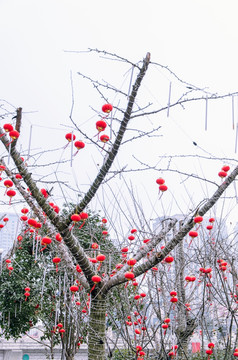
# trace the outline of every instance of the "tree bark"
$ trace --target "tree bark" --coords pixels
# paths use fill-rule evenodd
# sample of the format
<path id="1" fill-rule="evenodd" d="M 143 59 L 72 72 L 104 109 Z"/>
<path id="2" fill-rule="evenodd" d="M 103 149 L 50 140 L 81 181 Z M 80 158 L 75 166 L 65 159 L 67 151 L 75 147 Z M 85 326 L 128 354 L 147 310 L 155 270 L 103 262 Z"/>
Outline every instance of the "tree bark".
<path id="1" fill-rule="evenodd" d="M 89 318 L 88 341 L 88 360 L 106 360 L 105 349 L 106 325 L 105 321 L 106 319 L 106 296 L 104 295 L 98 294 L 91 297 L 91 302 Z"/>

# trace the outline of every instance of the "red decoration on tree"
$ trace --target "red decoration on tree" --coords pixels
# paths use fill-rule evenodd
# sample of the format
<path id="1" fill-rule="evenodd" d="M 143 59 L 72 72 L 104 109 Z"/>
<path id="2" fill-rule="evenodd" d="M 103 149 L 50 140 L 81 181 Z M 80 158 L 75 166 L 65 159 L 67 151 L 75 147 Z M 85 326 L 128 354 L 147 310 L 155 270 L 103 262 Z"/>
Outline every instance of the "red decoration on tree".
<path id="1" fill-rule="evenodd" d="M 53 263 L 57 264 L 56 265 L 56 272 L 58 272 L 58 265 L 61 261 L 61 258 L 57 257 L 56 257 L 52 259 Z"/>
<path id="2" fill-rule="evenodd" d="M 109 113 L 113 110 L 113 106 L 110 104 L 104 104 L 102 107 L 102 111 L 105 113 Z"/>
<path id="3" fill-rule="evenodd" d="M 10 206 L 11 202 L 12 196 L 13 198 L 16 194 L 17 193 L 13 190 L 11 189 L 7 191 L 6 194 L 6 195 L 10 197 L 9 204 Z"/>
<path id="4" fill-rule="evenodd" d="M 48 245 L 52 242 L 51 238 L 47 237 L 43 237 L 41 241 L 41 245 L 45 246 L 40 250 L 41 252 L 45 250 L 47 246 Z"/>

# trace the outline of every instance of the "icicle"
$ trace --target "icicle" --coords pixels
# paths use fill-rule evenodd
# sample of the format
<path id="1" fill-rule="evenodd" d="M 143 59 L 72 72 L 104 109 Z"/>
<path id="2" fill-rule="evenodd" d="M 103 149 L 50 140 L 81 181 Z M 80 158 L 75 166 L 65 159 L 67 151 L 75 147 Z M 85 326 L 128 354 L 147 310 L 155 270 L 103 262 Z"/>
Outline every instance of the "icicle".
<path id="1" fill-rule="evenodd" d="M 27 161 L 29 159 L 30 153 L 31 142 L 32 134 L 32 126 L 31 124 L 30 129 L 29 142 L 28 146 L 28 150 Z"/>
<path id="2" fill-rule="evenodd" d="M 8 313 L 8 326 L 10 329 L 10 310 Z"/>
<path id="3" fill-rule="evenodd" d="M 235 153 L 237 153 L 237 147 L 238 133 L 238 123 L 237 121 L 236 127 L 236 131 L 235 144 Z"/>
<path id="4" fill-rule="evenodd" d="M 73 154 L 73 144 L 74 146 L 73 137 L 73 132 L 72 130 L 72 134 L 71 149 L 71 154 L 70 165 L 72 168 Z"/>
<path id="5" fill-rule="evenodd" d="M 20 301 L 19 311 L 21 312 L 22 301 Z"/>
<path id="6" fill-rule="evenodd" d="M 205 113 L 205 131 L 207 131 L 207 119 L 208 105 L 208 97 L 206 97 Z"/>
<path id="7" fill-rule="evenodd" d="M 171 90 L 172 84 L 170 81 L 169 88 L 169 94 L 168 98 L 167 111 L 167 117 L 169 117 L 170 106 L 171 94 Z"/>
<path id="8" fill-rule="evenodd" d="M 232 95 L 232 128 L 234 131 L 235 127 L 234 112 L 234 95 Z"/>
<path id="9" fill-rule="evenodd" d="M 10 162 L 11 146 L 11 141 L 9 145 L 8 159 L 8 166 Z"/>

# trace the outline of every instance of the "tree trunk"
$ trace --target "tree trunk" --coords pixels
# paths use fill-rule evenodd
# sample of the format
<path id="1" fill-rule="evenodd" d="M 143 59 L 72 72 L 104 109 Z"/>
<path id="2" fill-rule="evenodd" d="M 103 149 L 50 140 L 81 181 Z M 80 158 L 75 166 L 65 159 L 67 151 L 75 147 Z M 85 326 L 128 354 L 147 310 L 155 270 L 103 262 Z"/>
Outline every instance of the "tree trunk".
<path id="1" fill-rule="evenodd" d="M 88 360 L 106 360 L 105 349 L 106 325 L 105 323 L 106 315 L 106 296 L 98 294 L 95 296 L 92 295 L 91 299 L 91 303 L 89 319 L 88 340 Z"/>

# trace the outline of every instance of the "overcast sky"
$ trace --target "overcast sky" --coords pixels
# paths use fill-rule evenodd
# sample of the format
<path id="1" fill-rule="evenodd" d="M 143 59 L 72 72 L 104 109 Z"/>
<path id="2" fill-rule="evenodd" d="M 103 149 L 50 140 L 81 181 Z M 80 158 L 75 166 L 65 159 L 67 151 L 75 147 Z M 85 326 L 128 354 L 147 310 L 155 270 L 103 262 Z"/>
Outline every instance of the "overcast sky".
<path id="1" fill-rule="evenodd" d="M 25 133 L 25 150 L 29 135 L 29 126 L 34 124 L 33 133 L 38 147 L 39 134 L 34 132 L 35 126 L 42 126 L 45 136 L 49 126 L 65 131 L 61 124 L 70 124 L 69 118 L 71 99 L 70 70 L 77 84 L 77 71 L 81 71 L 96 78 L 103 77 L 110 80 L 110 63 L 105 62 L 104 67 L 98 63 L 95 57 L 90 58 L 87 54 L 76 54 L 67 51 L 82 51 L 92 47 L 118 54 L 135 62 L 140 61 L 148 51 L 151 52 L 151 60 L 168 66 L 181 78 L 200 87 L 206 87 L 212 92 L 224 93 L 238 91 L 238 74 L 237 70 L 238 58 L 237 44 L 238 40 L 238 24 L 237 19 L 238 5 L 236 0 L 208 0 L 175 0 L 167 1 L 155 0 L 143 1 L 125 0 L 117 1 L 43 0 L 39 1 L 29 0 L 0 0 L 0 32 L 1 36 L 0 97 L 17 107 L 21 106 L 25 112 L 36 111 L 25 115 L 23 126 Z M 186 122 L 181 122 L 181 115 L 171 112 L 171 122 L 163 123 L 163 133 L 165 141 L 161 143 L 160 154 L 182 148 L 188 153 L 194 152 L 191 141 L 196 140 L 204 148 L 215 155 L 237 157 L 234 151 L 235 145 L 235 133 L 231 126 L 231 99 L 208 109 L 208 131 L 204 132 L 204 119 L 205 105 L 201 104 L 197 107 L 187 110 Z M 93 106 L 94 99 L 76 84 L 76 94 L 79 104 Z M 151 90 L 154 99 L 160 103 L 160 98 L 152 78 L 144 85 Z M 167 97 L 170 78 L 164 77 L 165 81 L 160 95 Z M 45 137 L 40 139 L 40 146 L 44 147 L 46 142 L 52 141 Z M 120 75 L 120 64 L 118 63 L 118 76 L 123 77 L 124 69 Z M 49 135 L 53 142 L 56 132 Z M 234 102 L 238 109 L 237 97 Z M 86 176 L 90 177 L 89 169 Z"/>

